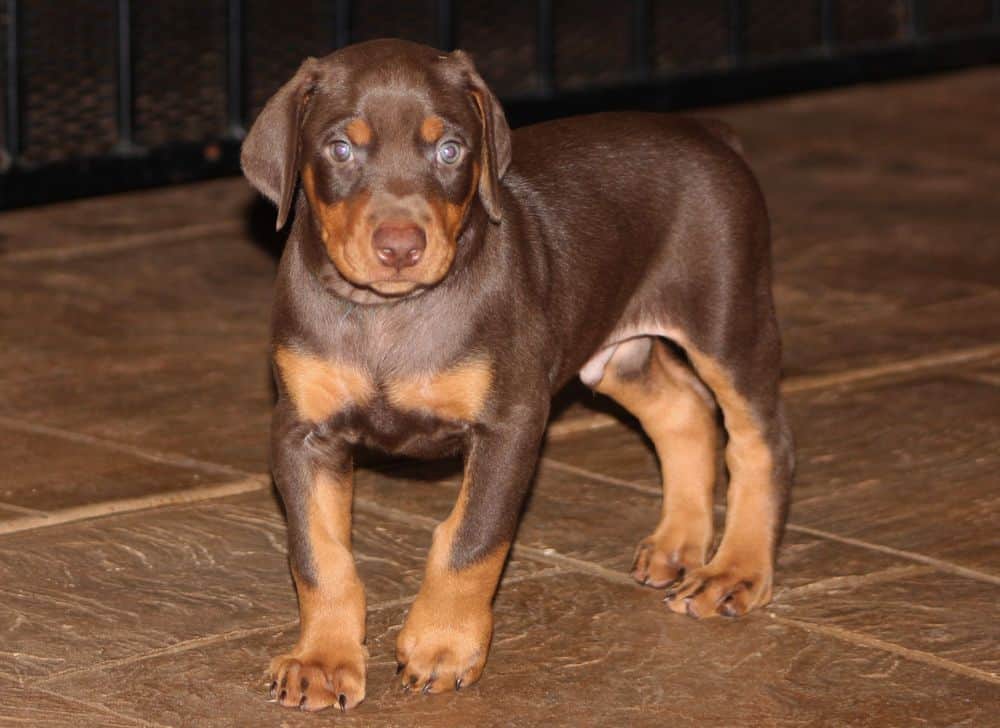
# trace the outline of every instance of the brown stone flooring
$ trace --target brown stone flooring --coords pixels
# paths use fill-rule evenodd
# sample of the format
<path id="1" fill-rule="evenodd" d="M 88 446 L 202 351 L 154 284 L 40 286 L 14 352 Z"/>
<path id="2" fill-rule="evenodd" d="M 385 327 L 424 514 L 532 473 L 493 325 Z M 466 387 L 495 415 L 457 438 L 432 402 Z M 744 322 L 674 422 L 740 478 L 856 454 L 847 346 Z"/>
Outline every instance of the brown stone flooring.
<path id="1" fill-rule="evenodd" d="M 404 696 L 393 674 L 393 641 L 416 589 L 433 524 L 446 513 L 455 494 L 457 472 L 446 464 L 370 469 L 360 475 L 355 529 L 358 561 L 370 597 L 368 700 L 353 714 L 302 715 L 266 703 L 263 673 L 269 657 L 294 641 L 297 609 L 287 568 L 283 520 L 265 473 L 266 433 L 271 394 L 265 351 L 276 238 L 267 232 L 273 214 L 238 179 L 27 210 L 0 217 L 0 530 L 0 724 L 35 726 L 478 725 L 983 726 L 1000 724 L 1000 109 L 1000 69 L 984 69 L 938 78 L 794 97 L 719 112 L 740 130 L 774 212 L 777 294 L 786 343 L 786 387 L 801 467 L 772 606 L 742 620 L 695 622 L 667 611 L 659 593 L 633 584 L 626 575 L 634 543 L 653 526 L 658 512 L 656 463 L 639 434 L 609 417 L 599 399 L 571 392 L 552 429 L 535 490 L 501 592 L 493 651 L 482 683 L 455 696 Z"/>

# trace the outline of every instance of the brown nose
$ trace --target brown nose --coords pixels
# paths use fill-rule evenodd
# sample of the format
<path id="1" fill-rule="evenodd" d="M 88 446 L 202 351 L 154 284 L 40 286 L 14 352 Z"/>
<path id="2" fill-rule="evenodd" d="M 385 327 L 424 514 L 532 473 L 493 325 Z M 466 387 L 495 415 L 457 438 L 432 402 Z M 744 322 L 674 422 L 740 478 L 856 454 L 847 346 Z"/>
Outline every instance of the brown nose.
<path id="1" fill-rule="evenodd" d="M 419 262 L 426 247 L 426 238 L 423 229 L 412 223 L 395 224 L 391 223 L 386 223 L 379 226 L 373 234 L 372 245 L 379 260 L 384 266 L 394 268 L 398 271 L 404 268 L 414 266 Z"/>

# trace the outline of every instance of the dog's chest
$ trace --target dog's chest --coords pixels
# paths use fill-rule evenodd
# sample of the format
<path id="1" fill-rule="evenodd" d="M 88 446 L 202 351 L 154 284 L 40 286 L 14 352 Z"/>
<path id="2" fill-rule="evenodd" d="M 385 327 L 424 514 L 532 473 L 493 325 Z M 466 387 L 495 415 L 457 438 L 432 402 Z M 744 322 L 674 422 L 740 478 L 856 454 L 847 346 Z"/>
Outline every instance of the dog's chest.
<path id="1" fill-rule="evenodd" d="M 489 398 L 493 377 L 491 361 L 482 357 L 467 358 L 433 371 L 376 373 L 370 367 L 300 352 L 292 348 L 278 347 L 275 356 L 275 363 L 286 393 L 301 418 L 316 425 L 326 425 L 342 429 L 346 436 L 384 449 L 395 450 L 391 443 L 404 439 L 404 431 L 424 430 L 432 440 L 434 430 L 447 439 L 479 419 Z"/>

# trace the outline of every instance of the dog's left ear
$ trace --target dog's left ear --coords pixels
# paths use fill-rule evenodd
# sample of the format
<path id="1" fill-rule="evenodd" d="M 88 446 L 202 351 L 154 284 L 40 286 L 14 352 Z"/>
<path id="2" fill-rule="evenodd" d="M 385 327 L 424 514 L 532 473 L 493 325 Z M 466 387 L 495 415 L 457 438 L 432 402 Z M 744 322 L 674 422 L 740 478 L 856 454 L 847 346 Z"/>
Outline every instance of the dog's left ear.
<path id="1" fill-rule="evenodd" d="M 469 85 L 469 92 L 477 108 L 482 124 L 480 175 L 478 187 L 479 198 L 492 222 L 499 223 L 502 215 L 502 208 L 500 182 L 507 170 L 511 161 L 511 132 L 500 103 L 477 72 L 471 58 L 461 50 L 456 50 L 450 56 L 465 66 L 466 81 Z"/>
<path id="2" fill-rule="evenodd" d="M 293 200 L 297 182 L 300 135 L 303 119 L 318 78 L 318 68 L 315 58 L 307 58 L 293 77 L 272 96 L 258 116 L 243 143 L 241 151 L 241 166 L 245 176 L 253 186 L 278 206 L 276 227 L 279 231 L 286 222 Z"/>

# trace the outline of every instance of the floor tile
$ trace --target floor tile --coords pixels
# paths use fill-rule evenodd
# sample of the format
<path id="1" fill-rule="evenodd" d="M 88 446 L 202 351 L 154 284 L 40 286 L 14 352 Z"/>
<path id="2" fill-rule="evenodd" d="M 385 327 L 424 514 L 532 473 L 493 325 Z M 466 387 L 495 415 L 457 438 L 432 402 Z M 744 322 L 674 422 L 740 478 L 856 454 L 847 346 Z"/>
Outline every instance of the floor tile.
<path id="1" fill-rule="evenodd" d="M 272 396 L 267 351 L 271 283 L 274 259 L 242 238 L 229 237 L 182 245 L 133 251 L 105 258 L 76 261 L 72 267 L 50 264 L 0 267 L 0 331 L 6 345 L 0 357 L 0 414 L 46 425 L 258 471 L 265 470 L 268 424 Z"/>
<path id="2" fill-rule="evenodd" d="M 903 647 L 920 651 L 995 675 L 1000 675 L 1000 653 L 997 649 L 1000 637 L 1000 585 L 934 571 L 928 567 L 886 581 L 844 580 L 821 593 L 804 591 L 799 594 L 789 593 L 775 611 L 798 619 L 864 634 Z"/>
<path id="3" fill-rule="evenodd" d="M 0 484 L 0 501 L 6 504 L 45 511 L 190 488 L 232 480 L 232 476 L 174 467 L 149 461 L 133 455 L 55 436 L 22 431 L 0 424 L 0 457 L 6 464 L 6 472 Z M 0 506 L 0 518 L 4 512 Z"/>
<path id="4" fill-rule="evenodd" d="M 792 522 L 927 555 L 1000 574 L 1000 492 L 997 488 L 996 463 L 1000 457 L 1000 389 L 987 384 L 951 376 L 901 382 L 884 382 L 861 388 L 823 390 L 794 398 L 789 409 L 797 440 L 799 466 L 791 513 Z"/>
<path id="5" fill-rule="evenodd" d="M 353 714 L 332 717 L 338 724 L 407 726 L 662 725 L 907 725 L 918 719 L 930 724 L 986 725 L 1000 707 L 997 686 L 883 652 L 849 644 L 758 617 L 735 621 L 694 622 L 668 613 L 639 589 L 604 583 L 577 574 L 522 582 L 505 587 L 498 598 L 494 645 L 483 681 L 459 693 L 440 696 L 402 695 L 393 672 L 394 641 L 405 610 L 383 609 L 369 619 L 371 657 L 366 701 Z M 288 636 L 254 635 L 99 672 L 77 674 L 49 685 L 68 695 L 86 695 L 120 713 L 175 725 L 238 726 L 259 724 L 312 725 L 324 720 L 265 703 L 262 665 Z"/>
<path id="6" fill-rule="evenodd" d="M 56 249 L 98 243 L 127 236 L 164 234 L 198 225 L 217 224 L 221 221 L 244 222 L 253 209 L 255 194 L 243 179 L 229 178 L 117 195 L 79 200 L 6 212 L 0 218 L 0 265 L 4 262 L 6 253 Z"/>
<path id="7" fill-rule="evenodd" d="M 4 651 L 0 653 L 0 673 L 24 679 L 87 666 L 101 661 L 118 659 L 207 635 L 294 621 L 297 617 L 295 597 L 287 565 L 285 526 L 279 507 L 270 493 L 264 491 L 197 505 L 133 513 L 0 537 L 0 592 L 5 609 L 0 612 L 0 629 L 6 637 Z M 428 530 L 357 513 L 354 520 L 355 558 L 371 604 L 415 595 L 422 577 L 424 556 L 432 535 Z M 522 558 L 508 567 L 508 576 L 520 576 L 546 566 Z"/>

